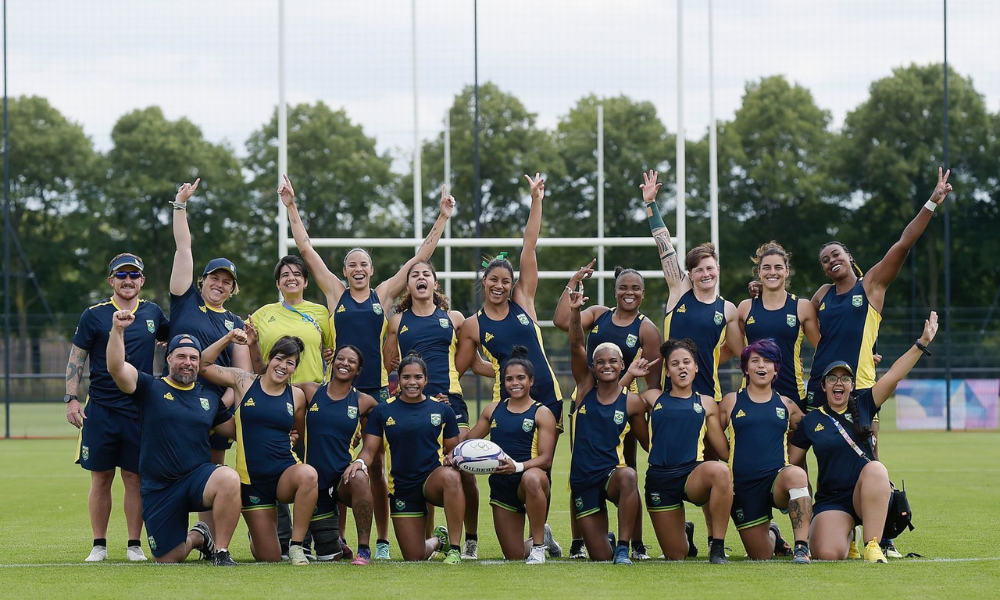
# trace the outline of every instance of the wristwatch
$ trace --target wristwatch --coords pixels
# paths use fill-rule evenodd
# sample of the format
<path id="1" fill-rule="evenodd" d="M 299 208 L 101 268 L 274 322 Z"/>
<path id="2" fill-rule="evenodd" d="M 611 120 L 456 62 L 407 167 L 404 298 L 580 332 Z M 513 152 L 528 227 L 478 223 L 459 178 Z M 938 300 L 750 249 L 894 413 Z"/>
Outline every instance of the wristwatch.
<path id="1" fill-rule="evenodd" d="M 73 394 L 66 394 L 63 399 L 64 403 L 67 404 L 71 401 L 74 400 L 78 400 L 78 396 Z"/>

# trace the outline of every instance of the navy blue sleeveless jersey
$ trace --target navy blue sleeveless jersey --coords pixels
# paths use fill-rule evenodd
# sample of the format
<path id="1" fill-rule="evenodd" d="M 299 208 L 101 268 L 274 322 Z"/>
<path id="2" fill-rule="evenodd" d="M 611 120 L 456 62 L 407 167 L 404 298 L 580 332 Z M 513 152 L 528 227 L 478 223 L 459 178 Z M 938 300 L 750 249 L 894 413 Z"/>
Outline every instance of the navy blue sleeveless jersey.
<path id="1" fill-rule="evenodd" d="M 813 448 L 818 464 L 817 488 L 815 497 L 817 501 L 855 489 L 862 470 L 869 461 L 875 460 L 871 438 L 862 441 L 854 429 L 853 418 L 849 412 L 838 413 L 826 406 L 807 414 L 799 424 L 791 439 L 791 444 L 804 449 Z M 874 417 L 878 412 L 870 388 L 858 393 L 856 399 L 861 425 L 870 427 Z M 862 459 L 842 436 L 835 425 L 834 420 L 838 422 L 847 434 L 864 453 L 869 460 Z"/>
<path id="2" fill-rule="evenodd" d="M 388 489 L 391 494 L 413 490 L 420 490 L 431 473 L 443 463 L 443 440 L 459 436 L 456 415 L 448 403 L 429 399 L 416 403 L 396 399 L 379 405 L 371 412 L 364 433 L 381 437 L 385 451 L 385 465 L 388 478 Z"/>
<path id="3" fill-rule="evenodd" d="M 557 423 L 562 413 L 561 409 L 553 406 L 562 400 L 562 394 L 545 354 L 540 330 L 537 325 L 517 302 L 510 300 L 508 304 L 509 309 L 506 317 L 500 321 L 491 320 L 482 308 L 476 313 L 480 331 L 480 344 L 486 357 L 492 364 L 496 373 L 494 388 L 494 402 L 510 396 L 503 384 L 503 371 L 515 345 L 522 345 L 528 349 L 528 359 L 534 365 L 535 377 L 530 396 L 553 410 Z"/>
<path id="4" fill-rule="evenodd" d="M 211 462 L 209 435 L 210 429 L 231 419 L 227 408 L 219 396 L 196 383 L 184 388 L 165 379 L 140 372 L 135 391 L 129 396 L 138 407 L 141 429 L 139 467 L 142 494 L 168 487 L 200 466 Z"/>
<path id="5" fill-rule="evenodd" d="M 170 294 L 170 312 L 171 318 L 168 338 L 172 339 L 175 335 L 182 334 L 190 335 L 201 343 L 202 348 L 206 348 L 224 336 L 234 328 L 243 329 L 243 320 L 230 310 L 216 310 L 207 306 L 193 283 L 190 288 L 181 296 Z M 232 357 L 233 343 L 224 349 L 214 363 L 225 368 L 233 366 Z M 199 376 L 199 383 L 204 387 L 221 395 L 225 392 L 224 386 L 218 386 Z M 164 365 L 164 377 L 168 372 L 168 366 Z"/>
<path id="6" fill-rule="evenodd" d="M 341 296 L 340 300 L 331 317 L 331 322 L 334 338 L 334 348 L 344 345 L 354 345 L 362 351 L 365 366 L 354 384 L 361 390 L 371 391 L 388 385 L 388 376 L 383 363 L 382 349 L 385 339 L 388 323 L 385 312 L 375 291 L 371 289 L 367 299 L 362 302 L 355 302 L 348 289 Z"/>
<path id="7" fill-rule="evenodd" d="M 626 370 L 641 350 L 640 331 L 642 324 L 647 317 L 639 313 L 630 325 L 624 326 L 619 326 L 613 323 L 613 316 L 617 309 L 607 310 L 596 318 L 587 340 L 587 355 L 589 364 L 593 364 L 593 353 L 597 346 L 606 342 L 612 343 L 619 347 L 623 354 L 624 366 Z"/>
<path id="8" fill-rule="evenodd" d="M 668 312 L 665 318 L 663 335 L 665 340 L 689 338 L 695 342 L 698 350 L 697 362 L 699 370 L 693 382 L 693 391 L 712 397 L 718 402 L 722 400 L 722 391 L 718 376 L 718 365 L 726 331 L 725 300 L 719 295 L 713 302 L 706 304 L 699 301 L 695 296 L 693 290 L 688 290 L 680 299 L 672 311 Z M 664 369 L 665 385 L 669 386 L 669 380 Z"/>
<path id="9" fill-rule="evenodd" d="M 490 439 L 499 446 L 507 456 L 518 462 L 525 462 L 538 456 L 538 433 L 536 421 L 536 413 L 541 404 L 534 401 L 524 412 L 516 413 L 510 411 L 509 406 L 510 399 L 507 399 L 496 405 L 490 422 Z"/>
<path id="10" fill-rule="evenodd" d="M 734 484 L 754 481 L 767 476 L 788 464 L 786 443 L 789 419 L 788 411 L 777 392 L 773 392 L 771 397 L 767 402 L 757 403 L 751 400 L 746 390 L 740 390 L 737 394 L 728 426 L 728 435 L 730 442 L 729 466 L 733 477 Z"/>
<path id="11" fill-rule="evenodd" d="M 823 297 L 817 312 L 818 316 L 821 338 L 814 356 L 810 377 L 810 388 L 818 388 L 823 372 L 830 363 L 840 360 L 850 363 L 856 378 L 856 389 L 869 389 L 875 384 L 875 368 L 873 349 L 878 336 L 881 315 L 870 304 L 863 286 L 863 279 L 859 278 L 854 287 L 844 294 L 837 294 L 835 286 L 831 286 Z"/>
<path id="12" fill-rule="evenodd" d="M 751 299 L 751 307 L 745 322 L 745 337 L 748 345 L 762 339 L 773 338 L 779 348 L 781 357 L 781 366 L 773 386 L 780 394 L 796 401 L 804 401 L 806 391 L 802 373 L 801 346 L 804 336 L 804 328 L 797 315 L 798 299 L 794 294 L 787 293 L 784 305 L 775 311 L 766 309 L 760 297 Z"/>
<path id="13" fill-rule="evenodd" d="M 72 344 L 88 352 L 90 364 L 89 400 L 106 407 L 116 409 L 133 416 L 137 416 L 137 409 L 128 396 L 121 391 L 108 371 L 106 355 L 109 333 L 113 326 L 113 314 L 122 309 L 110 298 L 83 311 L 73 337 Z M 156 340 L 168 341 L 170 323 L 159 306 L 154 303 L 139 299 L 133 313 L 135 320 L 124 332 L 126 361 L 131 364 L 141 373 L 152 374 Z"/>
<path id="14" fill-rule="evenodd" d="M 649 465 L 666 468 L 665 473 L 686 472 L 695 464 L 704 460 L 704 451 L 707 431 L 705 410 L 698 393 L 688 398 L 678 398 L 665 391 L 655 402 L 650 417 L 650 434 Z"/>
<path id="15" fill-rule="evenodd" d="M 251 484 L 255 481 L 260 481 L 277 479 L 289 467 L 300 462 L 292 450 L 288 433 L 295 427 L 293 387 L 288 385 L 280 395 L 272 396 L 263 392 L 259 376 L 247 391 L 236 412 L 237 471 L 243 484 Z"/>
<path id="16" fill-rule="evenodd" d="M 447 312 L 436 307 L 434 313 L 428 316 L 417 316 L 410 310 L 404 311 L 401 315 L 397 333 L 399 356 L 404 357 L 411 351 L 419 352 L 428 367 L 427 382 L 424 393 L 431 397 L 440 394 L 463 394 L 455 364 L 455 356 L 457 349 L 457 333 Z"/>
<path id="17" fill-rule="evenodd" d="M 623 452 L 623 439 L 630 429 L 627 408 L 627 392 L 624 388 L 615 401 L 607 405 L 601 404 L 598 400 L 596 387 L 586 395 L 573 415 L 573 451 L 571 459 L 570 484 L 573 489 L 580 489 L 602 483 L 616 467 L 625 467 Z"/>
<path id="18" fill-rule="evenodd" d="M 326 489 L 333 485 L 352 460 L 351 443 L 360 426 L 358 389 L 353 388 L 345 398 L 331 399 L 328 393 L 327 385 L 321 385 L 316 391 L 306 411 L 305 452 L 305 463 L 311 465 L 318 471 L 320 489 Z"/>

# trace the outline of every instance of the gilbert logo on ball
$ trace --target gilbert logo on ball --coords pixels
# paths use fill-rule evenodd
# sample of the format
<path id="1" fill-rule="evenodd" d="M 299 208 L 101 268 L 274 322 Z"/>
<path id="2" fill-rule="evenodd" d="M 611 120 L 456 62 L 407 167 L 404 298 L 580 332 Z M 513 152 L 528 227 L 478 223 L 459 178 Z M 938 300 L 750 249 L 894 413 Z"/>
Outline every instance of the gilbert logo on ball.
<path id="1" fill-rule="evenodd" d="M 508 458 L 501 448 L 492 441 L 480 439 L 469 439 L 458 444 L 452 453 L 452 460 L 455 466 L 468 473 L 485 475 L 494 473 L 503 463 Z"/>

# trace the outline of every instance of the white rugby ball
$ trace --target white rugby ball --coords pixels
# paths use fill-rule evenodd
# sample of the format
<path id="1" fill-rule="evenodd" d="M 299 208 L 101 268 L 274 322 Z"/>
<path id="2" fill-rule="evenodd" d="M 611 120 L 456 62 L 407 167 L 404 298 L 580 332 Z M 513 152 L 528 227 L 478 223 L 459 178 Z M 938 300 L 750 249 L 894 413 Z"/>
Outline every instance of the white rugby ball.
<path id="1" fill-rule="evenodd" d="M 462 470 L 472 474 L 485 475 L 492 474 L 501 464 L 501 460 L 507 457 L 499 446 L 491 441 L 482 439 L 467 439 L 456 446 L 452 455 L 454 464 Z"/>

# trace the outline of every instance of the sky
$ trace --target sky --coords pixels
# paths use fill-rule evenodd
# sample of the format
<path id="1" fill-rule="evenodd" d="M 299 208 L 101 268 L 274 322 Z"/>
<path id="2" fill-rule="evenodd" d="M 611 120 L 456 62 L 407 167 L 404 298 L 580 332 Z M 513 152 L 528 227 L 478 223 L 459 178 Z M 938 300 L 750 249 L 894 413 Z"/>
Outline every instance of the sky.
<path id="1" fill-rule="evenodd" d="M 553 127 L 581 97 L 625 95 L 654 103 L 671 133 L 678 129 L 678 0 L 479 0 L 475 21 L 472 0 L 416 0 L 417 128 L 414 124 L 413 13 L 410 0 L 285 0 L 287 100 L 292 103 L 321 101 L 345 111 L 399 161 L 412 155 L 415 128 L 421 140 L 435 137 L 442 131 L 444 114 L 456 94 L 474 81 L 474 22 L 478 23 L 478 81 L 492 81 L 522 100 L 543 127 Z M 85 130 L 99 150 L 110 149 L 113 123 L 130 110 L 158 104 L 170 119 L 187 117 L 200 126 L 209 141 L 228 143 L 242 156 L 247 137 L 269 118 L 278 100 L 278 0 L 173 0 L 169 2 L 110 0 L 36 0 L 8 5 L 8 88 L 10 96 L 41 95 Z M 716 118 L 732 119 L 748 82 L 778 73 L 809 89 L 818 105 L 831 112 L 834 128 L 867 97 L 871 82 L 890 75 L 893 67 L 942 61 L 943 53 L 942 2 L 926 0 L 715 0 L 712 5 Z M 993 0 L 954 0 L 948 4 L 949 65 L 971 79 L 992 112 L 1000 111 L 1000 3 Z M 703 137 L 710 121 L 709 101 L 708 0 L 685 0 L 682 21 L 684 135 L 691 139 Z"/>

